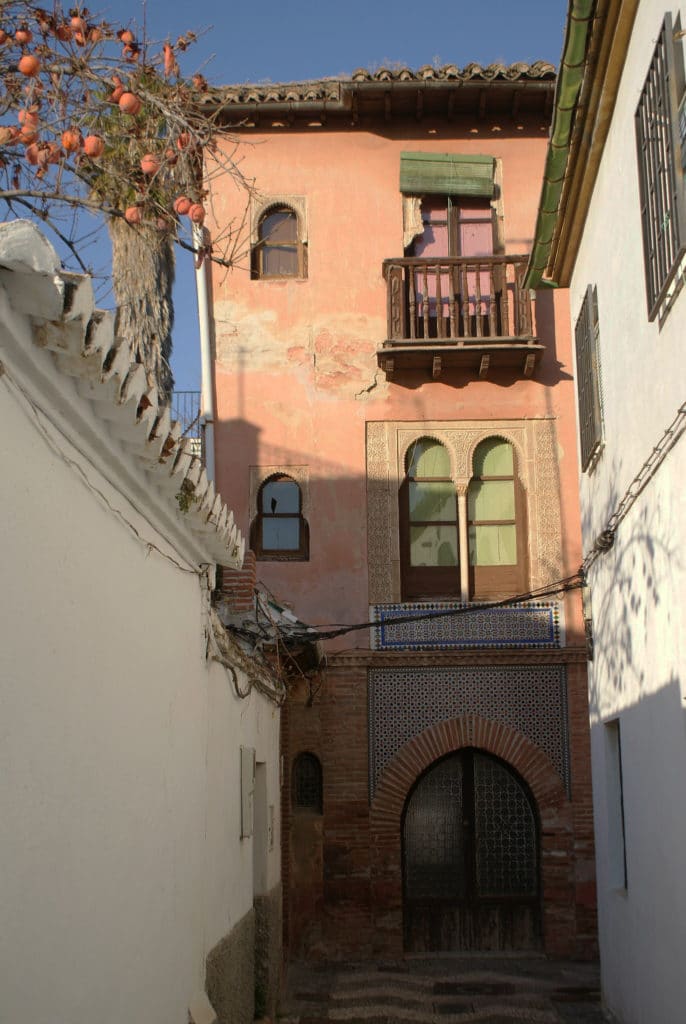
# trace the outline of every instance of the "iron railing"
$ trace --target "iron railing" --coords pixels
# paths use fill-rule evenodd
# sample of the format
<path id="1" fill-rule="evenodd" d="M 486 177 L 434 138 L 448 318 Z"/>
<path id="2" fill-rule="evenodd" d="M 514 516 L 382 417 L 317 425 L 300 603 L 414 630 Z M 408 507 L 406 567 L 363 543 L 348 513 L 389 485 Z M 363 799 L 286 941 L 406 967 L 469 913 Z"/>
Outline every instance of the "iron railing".
<path id="1" fill-rule="evenodd" d="M 199 457 L 203 457 L 203 439 L 201 417 L 201 391 L 182 390 L 172 392 L 172 419 L 181 422 L 182 436 L 191 439 L 191 446 L 193 453 Z"/>

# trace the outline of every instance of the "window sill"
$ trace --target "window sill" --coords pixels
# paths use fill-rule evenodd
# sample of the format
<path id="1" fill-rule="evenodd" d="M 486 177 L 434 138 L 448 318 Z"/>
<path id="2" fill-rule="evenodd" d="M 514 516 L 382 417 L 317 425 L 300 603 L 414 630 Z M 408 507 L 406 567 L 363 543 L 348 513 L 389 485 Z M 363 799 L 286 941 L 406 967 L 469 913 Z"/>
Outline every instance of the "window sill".
<path id="1" fill-rule="evenodd" d="M 260 276 L 252 277 L 251 280 L 256 283 L 276 283 L 281 284 L 289 282 L 296 282 L 300 283 L 308 281 L 307 277 L 292 275 L 283 275 L 281 276 L 272 276 L 268 277 Z"/>

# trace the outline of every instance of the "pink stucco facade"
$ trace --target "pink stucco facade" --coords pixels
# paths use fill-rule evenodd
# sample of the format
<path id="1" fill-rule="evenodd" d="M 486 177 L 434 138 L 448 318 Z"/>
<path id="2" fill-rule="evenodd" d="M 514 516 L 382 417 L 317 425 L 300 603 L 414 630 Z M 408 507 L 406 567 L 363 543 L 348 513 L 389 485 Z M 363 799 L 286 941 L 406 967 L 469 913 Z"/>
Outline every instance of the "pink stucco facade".
<path id="1" fill-rule="evenodd" d="M 428 108 L 415 101 L 378 98 L 360 118 L 308 113 L 287 99 L 243 103 L 237 116 L 240 170 L 256 187 L 245 215 L 245 197 L 230 180 L 212 188 L 210 232 L 244 222 L 242 258 L 230 272 L 212 268 L 216 483 L 249 537 L 261 483 L 280 472 L 298 482 L 310 533 L 307 560 L 257 559 L 257 579 L 309 625 L 366 623 L 382 606 L 411 609 L 403 600 L 398 498 L 410 439 L 436 437 L 449 451 L 457 502 L 466 502 L 472 456 L 479 439 L 495 435 L 511 442 L 526 505 L 527 589 L 543 587 L 577 572 L 581 558 L 571 341 L 566 297 L 546 289 L 531 302 L 536 366 L 522 359 L 467 362 L 389 365 L 382 356 L 389 338 L 389 284 L 383 272 L 383 261 L 405 257 L 407 205 L 400 190 L 401 153 L 493 157 L 494 185 L 491 206 L 496 255 L 525 256 L 530 251 L 542 178 L 553 84 L 551 71 L 538 103 L 519 102 L 516 80 L 484 78 L 483 88 L 445 79 L 426 92 Z M 562 626 L 554 641 L 538 642 L 515 625 L 509 638 L 494 643 L 490 618 L 476 642 L 464 643 L 449 631 L 441 640 L 411 637 L 394 648 L 365 628 L 326 643 L 327 660 L 317 677 L 293 686 L 282 720 L 285 948 L 294 956 L 397 955 L 404 950 L 542 948 L 551 954 L 591 956 L 595 947 L 594 878 L 584 633 L 580 592 L 546 600 Z M 408 888 L 405 810 L 416 785 L 446 757 L 472 771 L 472 763 L 505 766 L 531 800 L 536 894 L 517 920 L 499 906 L 491 932 L 476 911 L 446 908 L 443 938 L 426 938 Z M 260 217 L 272 202 L 296 210 L 308 275 L 256 280 L 249 253 Z M 297 771 L 303 752 L 321 764 L 324 792 L 320 808 L 300 806 Z M 380 83 L 370 80 L 352 95 L 352 108 Z"/>
<path id="2" fill-rule="evenodd" d="M 401 150 L 486 152 L 502 162 L 502 198 L 505 252 L 526 255 L 532 239 L 547 140 L 547 126 L 541 117 L 512 127 L 475 121 L 457 128 L 435 122 L 399 127 L 337 131 L 283 128 L 248 134 L 240 153 L 241 169 L 265 196 L 297 196 L 306 198 L 308 275 L 307 279 L 251 280 L 248 255 L 229 273 L 215 266 L 213 279 L 216 365 L 216 470 L 219 489 L 243 516 L 239 527 L 249 535 L 249 466 L 308 466 L 310 486 L 310 559 L 308 563 L 260 562 L 258 575 L 274 593 L 287 599 L 305 621 L 316 623 L 365 621 L 368 613 L 365 428 L 368 421 L 555 418 L 557 426 L 565 576 L 574 572 L 581 561 L 570 331 L 564 297 L 542 292 L 535 306 L 537 333 L 547 348 L 532 380 L 497 371 L 484 380 L 459 372 L 446 382 L 409 372 L 401 379 L 388 383 L 374 356 L 386 334 L 386 283 L 382 275 L 382 260 L 403 255 L 402 199 L 398 186 Z M 219 223 L 242 217 L 245 198 L 230 182 L 224 193 L 213 196 L 213 213 Z M 568 603 L 569 625 L 578 630 L 577 600 Z M 354 636 L 345 643 L 365 644 L 364 636 Z"/>

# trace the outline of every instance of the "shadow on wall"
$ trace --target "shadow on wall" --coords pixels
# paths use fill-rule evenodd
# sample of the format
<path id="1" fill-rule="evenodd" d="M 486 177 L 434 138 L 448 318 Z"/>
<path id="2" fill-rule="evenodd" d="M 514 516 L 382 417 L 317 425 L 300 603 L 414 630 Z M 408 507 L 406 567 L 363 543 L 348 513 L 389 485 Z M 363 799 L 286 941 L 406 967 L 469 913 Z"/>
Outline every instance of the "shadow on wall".
<path id="1" fill-rule="evenodd" d="M 652 498 L 649 486 L 625 519 L 618 525 L 612 549 L 600 554 L 590 574 L 594 644 L 594 664 L 590 675 L 589 708 L 592 722 L 597 722 L 610 713 L 637 703 L 645 697 L 656 692 L 652 671 L 665 672 L 652 662 L 656 655 L 674 657 L 667 638 L 679 633 L 682 609 L 670 600 L 676 600 L 676 589 L 671 582 L 684 569 L 684 559 L 673 524 L 668 521 L 669 510 Z M 596 536 L 609 520 L 623 498 L 614 481 L 621 479 L 621 463 L 615 459 L 608 477 L 613 481 L 601 512 L 596 506 L 581 513 L 584 537 Z M 667 673 L 666 687 L 676 686 L 680 696 L 675 706 L 680 706 L 682 693 L 679 667 L 675 662 Z"/>
<path id="2" fill-rule="evenodd" d="M 395 477 L 394 455 L 385 452 L 369 433 L 369 475 L 318 455 L 316 438 L 308 451 L 295 450 L 285 443 L 263 444 L 260 428 L 246 420 L 238 418 L 217 423 L 217 476 L 219 488 L 236 513 L 238 526 L 248 541 L 257 515 L 260 485 L 278 473 L 291 478 L 301 487 L 302 513 L 310 537 L 307 557 L 297 550 L 290 558 L 287 553 L 271 557 L 257 557 L 257 577 L 279 601 L 289 603 L 298 617 L 312 625 L 336 625 L 368 622 L 370 603 L 398 600 L 398 546 L 394 532 L 398 530 L 397 504 L 399 493 Z M 536 579 L 548 584 L 577 571 L 578 563 L 560 568 L 557 557 L 548 559 L 541 537 Z M 357 420 L 349 434 L 356 451 L 343 451 L 343 457 L 365 465 L 365 421 Z M 552 440 L 541 448 L 550 476 L 558 475 L 547 483 L 560 489 L 559 464 Z M 346 635 L 335 647 L 367 647 L 370 639 L 366 629 Z M 584 643 L 577 612 L 567 617 L 567 644 Z M 531 515 L 535 508 L 528 491 L 525 498 Z M 459 580 L 456 573 L 454 598 L 459 598 Z M 531 476 L 527 486 L 533 487 L 537 477 Z M 516 592 L 527 590 L 526 582 Z M 369 534 L 369 515 L 373 526 Z M 270 513 L 263 505 L 260 512 Z"/>
<path id="3" fill-rule="evenodd" d="M 317 456 L 315 440 L 311 451 L 295 451 L 284 444 L 265 445 L 260 442 L 260 429 L 250 422 L 235 419 L 217 424 L 217 450 L 223 454 L 216 464 L 217 482 L 223 496 L 229 495 L 239 527 L 249 544 L 251 523 L 256 511 L 256 482 L 250 487 L 250 468 L 256 468 L 255 479 L 262 481 L 273 471 L 289 475 L 300 485 L 303 505 L 302 511 L 309 528 L 309 557 L 304 560 L 280 558 L 257 560 L 257 577 L 279 600 L 288 602 L 300 618 L 312 624 L 363 622 L 368 618 L 367 585 L 367 498 L 365 477 Z M 351 636 L 348 645 L 366 644 L 364 631 Z"/>

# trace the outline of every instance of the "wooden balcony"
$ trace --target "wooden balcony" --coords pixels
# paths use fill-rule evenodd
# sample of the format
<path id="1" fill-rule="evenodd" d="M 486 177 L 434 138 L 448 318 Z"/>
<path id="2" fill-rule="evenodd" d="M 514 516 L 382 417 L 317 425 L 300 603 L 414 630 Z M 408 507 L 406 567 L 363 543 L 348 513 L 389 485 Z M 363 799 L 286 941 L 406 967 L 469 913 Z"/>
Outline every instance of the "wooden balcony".
<path id="1" fill-rule="evenodd" d="M 492 256 L 472 258 L 405 258 L 384 260 L 383 271 L 387 284 L 388 320 L 387 339 L 377 353 L 378 364 L 390 379 L 404 370 L 425 370 L 436 380 L 449 368 L 466 369 L 485 379 L 492 369 L 508 368 L 525 377 L 531 376 L 544 348 L 534 337 L 530 293 L 522 287 L 527 256 Z"/>

